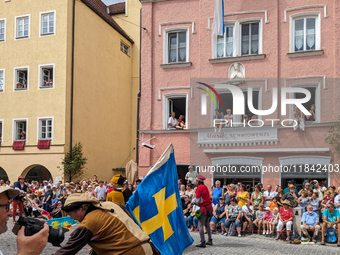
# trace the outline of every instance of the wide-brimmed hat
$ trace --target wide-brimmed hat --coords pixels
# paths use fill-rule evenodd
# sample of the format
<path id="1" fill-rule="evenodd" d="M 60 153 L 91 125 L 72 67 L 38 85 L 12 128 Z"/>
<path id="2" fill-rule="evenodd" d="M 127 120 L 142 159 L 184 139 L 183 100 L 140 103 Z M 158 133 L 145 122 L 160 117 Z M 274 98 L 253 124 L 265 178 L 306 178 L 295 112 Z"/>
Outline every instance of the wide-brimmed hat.
<path id="1" fill-rule="evenodd" d="M 269 210 L 270 212 L 270 207 L 266 207 L 265 210 Z"/>
<path id="2" fill-rule="evenodd" d="M 290 206 L 291 206 L 291 204 L 289 200 L 285 199 L 282 203 L 281 201 L 282 204 L 286 204 Z"/>
<path id="3" fill-rule="evenodd" d="M 100 203 L 97 198 L 94 197 L 87 193 L 74 193 L 70 195 L 69 195 L 66 200 L 64 205 L 65 207 L 77 202 L 90 203 L 96 205 Z"/>
<path id="4" fill-rule="evenodd" d="M 292 184 L 288 186 L 288 190 L 289 189 L 293 188 L 296 189 L 296 186 Z"/>
<path id="5" fill-rule="evenodd" d="M 19 195 L 20 191 L 9 187 L 4 186 L 0 186 L 0 193 L 1 193 L 5 192 L 7 195 L 9 200 L 10 199 L 14 198 Z"/>

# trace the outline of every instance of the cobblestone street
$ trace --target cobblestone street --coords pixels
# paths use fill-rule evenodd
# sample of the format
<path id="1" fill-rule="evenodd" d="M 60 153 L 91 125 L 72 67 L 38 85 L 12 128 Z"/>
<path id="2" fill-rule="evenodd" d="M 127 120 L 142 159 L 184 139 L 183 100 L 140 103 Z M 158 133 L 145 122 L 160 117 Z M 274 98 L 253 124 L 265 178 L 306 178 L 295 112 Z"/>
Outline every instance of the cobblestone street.
<path id="1" fill-rule="evenodd" d="M 319 243 L 315 245 L 307 245 L 303 244 L 297 245 L 289 244 L 283 241 L 276 241 L 272 238 L 255 235 L 243 237 L 227 237 L 217 234 L 213 235 L 213 246 L 208 246 L 205 248 L 196 248 L 195 245 L 199 243 L 200 238 L 198 232 L 191 232 L 191 234 L 194 239 L 194 244 L 186 249 L 183 254 L 191 255 L 204 254 L 211 255 L 231 254 L 235 255 L 242 254 L 260 254 L 262 255 L 269 254 L 324 254 L 331 255 L 340 254 L 340 248 L 333 244 L 326 244 L 326 246 L 321 246 Z M 16 255 L 16 236 L 12 233 L 13 223 L 8 221 L 9 230 L 0 236 L 0 249 L 4 255 Z M 42 254 L 46 255 L 50 255 L 57 251 L 59 247 L 54 247 L 49 243 L 48 243 Z M 84 255 L 89 253 L 90 246 L 86 246 L 77 254 Z M 72 230 L 67 232 L 65 237 L 64 244 L 69 237 Z M 74 230 L 77 226 L 76 224 L 73 228 Z"/>
<path id="2" fill-rule="evenodd" d="M 324 254 L 331 255 L 340 254 L 340 246 L 339 248 L 335 245 L 326 244 L 326 246 L 322 246 L 319 244 L 309 245 L 301 244 L 299 245 L 289 244 L 283 241 L 277 241 L 272 238 L 262 236 L 254 235 L 243 237 L 227 237 L 219 235 L 213 235 L 213 246 L 208 246 L 205 248 L 197 248 L 194 246 L 200 242 L 199 234 L 195 232 L 191 232 L 191 235 L 194 239 L 194 244 L 186 249 L 183 254 L 193 255 L 202 254 L 212 255 L 231 254 L 235 255 L 254 254 L 259 254 L 263 255 L 270 254 Z"/>

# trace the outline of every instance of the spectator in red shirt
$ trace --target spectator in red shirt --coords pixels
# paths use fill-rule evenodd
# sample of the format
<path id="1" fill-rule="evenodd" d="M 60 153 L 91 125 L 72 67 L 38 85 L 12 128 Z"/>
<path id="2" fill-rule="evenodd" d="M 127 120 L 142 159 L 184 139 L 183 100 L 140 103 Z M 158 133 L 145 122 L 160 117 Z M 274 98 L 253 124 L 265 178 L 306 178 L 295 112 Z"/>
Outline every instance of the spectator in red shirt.
<path id="1" fill-rule="evenodd" d="M 197 186 L 196 195 L 196 199 L 202 198 L 202 202 L 197 204 L 202 212 L 201 218 L 200 216 L 199 221 L 199 231 L 201 240 L 200 244 L 196 245 L 196 247 L 201 247 L 203 248 L 207 246 L 205 245 L 212 245 L 211 229 L 210 227 L 209 220 L 212 215 L 212 205 L 211 207 L 212 202 L 210 199 L 210 193 L 206 185 L 204 185 L 204 180 L 206 179 L 203 175 L 198 175 L 196 178 L 194 185 Z M 204 230 L 204 227 L 206 227 L 208 236 L 208 242 L 205 242 Z M 195 199 L 191 202 L 195 203 Z"/>
<path id="2" fill-rule="evenodd" d="M 274 240 L 278 240 L 280 233 L 281 232 L 284 225 L 286 225 L 287 234 L 287 238 L 286 241 L 289 241 L 290 239 L 290 235 L 291 229 L 293 222 L 293 215 L 294 217 L 293 210 L 290 208 L 289 207 L 291 206 L 290 201 L 286 199 L 287 200 L 282 201 L 283 206 L 279 211 L 279 222 L 277 228 L 277 236 Z"/>

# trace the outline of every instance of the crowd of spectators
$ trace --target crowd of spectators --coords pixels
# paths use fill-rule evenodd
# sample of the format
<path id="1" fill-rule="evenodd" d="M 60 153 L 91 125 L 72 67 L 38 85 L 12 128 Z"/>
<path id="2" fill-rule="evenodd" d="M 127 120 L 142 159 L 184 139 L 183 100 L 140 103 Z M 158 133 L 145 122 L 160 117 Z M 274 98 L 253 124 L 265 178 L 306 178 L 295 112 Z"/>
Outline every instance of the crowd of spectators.
<path id="1" fill-rule="evenodd" d="M 293 230 L 292 228 L 294 216 L 293 207 L 300 207 L 302 211 L 301 230 L 305 238 L 316 243 L 319 231 L 322 230 L 321 244 L 325 244 L 324 238 L 327 229 L 332 228 L 338 232 L 338 236 L 340 239 L 340 193 L 340 186 L 337 190 L 333 185 L 327 188 L 316 180 L 310 182 L 306 182 L 299 192 L 291 180 L 286 188 L 276 185 L 275 189 L 269 184 L 265 190 L 261 182 L 253 188 L 245 185 L 240 182 L 222 186 L 218 179 L 211 188 L 210 197 L 212 202 L 213 210 L 212 216 L 210 220 L 210 227 L 213 233 L 219 233 L 226 236 L 231 235 L 231 231 L 240 237 L 247 234 L 251 235 L 255 233 L 275 237 L 276 240 L 281 239 L 290 240 Z M 188 227 L 192 231 L 198 231 L 197 224 L 198 220 L 195 213 L 199 208 L 191 203 L 191 199 L 195 196 L 196 188 L 192 189 L 192 182 L 186 177 L 186 185 L 179 180 L 180 188 L 180 192 L 184 214 Z M 192 174 L 192 169 L 190 166 L 188 174 Z M 230 228 L 233 223 L 233 229 Z"/>
<path id="2" fill-rule="evenodd" d="M 101 201 L 111 201 L 119 203 L 124 206 L 126 202 L 133 193 L 141 181 L 142 180 L 138 180 L 133 184 L 129 184 L 123 176 L 119 175 L 115 175 L 110 182 L 99 180 L 95 174 L 92 178 L 85 178 L 78 182 L 64 182 L 60 181 L 54 184 L 52 179 L 41 181 L 43 182 L 25 180 L 22 176 L 18 176 L 18 181 L 13 183 L 9 181 L 0 180 L 0 186 L 8 186 L 20 190 L 22 195 L 12 199 L 11 206 L 13 213 L 13 222 L 16 222 L 16 215 L 22 216 L 24 212 L 25 216 L 40 216 L 35 206 L 36 205 L 52 215 L 56 217 L 63 217 L 67 214 L 60 209 L 67 199 L 65 198 L 74 193 L 87 193 Z M 58 212 L 57 216 L 54 212 Z"/>

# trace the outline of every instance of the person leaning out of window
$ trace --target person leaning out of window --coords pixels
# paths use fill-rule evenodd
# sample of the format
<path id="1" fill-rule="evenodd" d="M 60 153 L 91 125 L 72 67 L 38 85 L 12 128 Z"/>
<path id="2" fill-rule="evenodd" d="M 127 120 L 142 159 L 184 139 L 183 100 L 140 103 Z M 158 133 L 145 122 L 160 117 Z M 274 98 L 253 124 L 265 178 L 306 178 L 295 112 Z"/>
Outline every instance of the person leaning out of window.
<path id="1" fill-rule="evenodd" d="M 311 110 L 310 108 L 309 113 L 312 115 L 306 115 L 306 121 L 314 121 L 316 120 L 315 109 L 315 104 L 312 104 L 311 106 Z"/>

